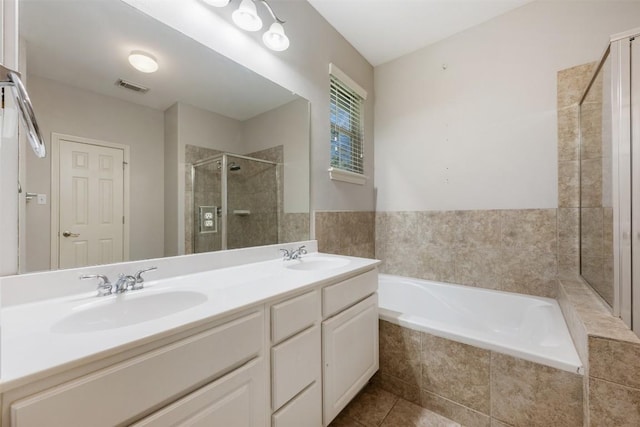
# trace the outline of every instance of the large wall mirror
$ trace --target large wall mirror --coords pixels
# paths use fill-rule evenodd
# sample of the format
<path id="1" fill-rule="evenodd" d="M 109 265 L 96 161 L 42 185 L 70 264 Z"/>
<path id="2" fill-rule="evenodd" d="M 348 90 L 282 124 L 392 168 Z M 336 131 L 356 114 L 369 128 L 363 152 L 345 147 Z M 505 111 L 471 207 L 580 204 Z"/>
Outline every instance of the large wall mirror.
<path id="1" fill-rule="evenodd" d="M 296 241 L 309 239 L 309 102 L 118 0 L 69 1 L 47 0 L 23 0 L 19 1 L 20 66 L 50 153 L 43 162 L 27 151 L 21 157 L 20 272 L 65 268 Z M 133 51 L 142 51 L 157 59 L 158 71 L 148 74 L 137 70 L 127 60 Z"/>

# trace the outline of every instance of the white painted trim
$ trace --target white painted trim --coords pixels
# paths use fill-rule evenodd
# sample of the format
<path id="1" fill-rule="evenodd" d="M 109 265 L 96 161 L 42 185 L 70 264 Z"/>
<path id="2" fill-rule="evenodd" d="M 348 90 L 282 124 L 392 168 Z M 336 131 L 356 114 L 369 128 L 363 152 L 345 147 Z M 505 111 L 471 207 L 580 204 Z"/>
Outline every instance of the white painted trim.
<path id="1" fill-rule="evenodd" d="M 331 180 L 340 181 L 354 184 L 363 185 L 365 184 L 368 178 L 367 176 L 360 174 L 331 167 L 328 169 L 329 175 Z"/>
<path id="2" fill-rule="evenodd" d="M 114 143 L 98 140 L 53 132 L 51 138 L 51 221 L 51 269 L 59 269 L 59 191 L 60 171 L 59 167 L 60 155 L 60 140 L 68 140 L 79 143 L 100 146 L 110 148 L 123 150 L 123 157 L 124 161 L 127 165 L 124 169 L 123 184 L 124 182 L 124 198 L 123 202 L 125 222 L 123 232 L 123 262 L 129 261 L 130 255 L 130 166 L 130 149 L 128 145 Z"/>
<path id="3" fill-rule="evenodd" d="M 345 73 L 332 63 L 329 63 L 329 74 L 334 76 L 350 88 L 365 100 L 367 99 L 367 91 L 358 84 L 351 78 Z"/>
<path id="4" fill-rule="evenodd" d="M 640 27 L 639 27 L 619 33 L 613 34 L 615 35 L 610 36 L 610 42 L 613 42 L 618 41 L 622 39 L 628 39 L 640 35 Z"/>

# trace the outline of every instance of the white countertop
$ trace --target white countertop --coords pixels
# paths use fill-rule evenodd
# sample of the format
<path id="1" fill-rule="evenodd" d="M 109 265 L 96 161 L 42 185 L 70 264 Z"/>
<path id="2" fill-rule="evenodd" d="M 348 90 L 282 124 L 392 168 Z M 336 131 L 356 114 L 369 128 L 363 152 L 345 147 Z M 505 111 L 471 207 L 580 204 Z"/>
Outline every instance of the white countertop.
<path id="1" fill-rule="evenodd" d="M 4 391 L 113 354 L 130 349 L 154 339 L 159 339 L 226 315 L 284 297 L 307 288 L 338 280 L 374 268 L 380 261 L 369 259 L 321 254 L 314 253 L 305 256 L 309 261 L 315 257 L 335 257 L 348 260 L 348 264 L 331 269 L 304 271 L 284 267 L 297 261 L 272 260 L 224 268 L 147 282 L 144 289 L 105 297 L 97 297 L 94 291 L 9 306 L 1 310 L 1 369 L 0 390 Z M 102 304 L 117 304 L 119 298 L 133 298 L 137 295 L 165 292 L 169 290 L 192 291 L 206 295 L 206 301 L 187 309 L 151 320 L 115 328 L 88 332 L 59 332 L 53 327 L 63 319 L 91 305 Z"/>

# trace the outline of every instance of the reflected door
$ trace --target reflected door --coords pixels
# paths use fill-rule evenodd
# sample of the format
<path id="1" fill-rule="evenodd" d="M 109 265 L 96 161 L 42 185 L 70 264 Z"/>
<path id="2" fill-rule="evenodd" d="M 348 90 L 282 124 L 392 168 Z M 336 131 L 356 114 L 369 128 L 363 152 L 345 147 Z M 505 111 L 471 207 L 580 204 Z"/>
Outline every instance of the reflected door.
<path id="1" fill-rule="evenodd" d="M 59 246 L 59 268 L 70 268 L 123 261 L 124 227 L 124 150 L 72 141 L 60 140 L 59 221 L 58 238 Z"/>

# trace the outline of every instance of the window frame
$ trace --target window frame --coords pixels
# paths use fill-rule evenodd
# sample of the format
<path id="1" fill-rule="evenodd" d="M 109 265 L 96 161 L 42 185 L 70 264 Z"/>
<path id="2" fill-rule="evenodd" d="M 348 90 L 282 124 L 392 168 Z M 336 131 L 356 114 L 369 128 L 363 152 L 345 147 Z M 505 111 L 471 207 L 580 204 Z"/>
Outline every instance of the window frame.
<path id="1" fill-rule="evenodd" d="M 329 70 L 330 96 L 330 166 L 329 170 L 330 179 L 355 184 L 363 185 L 367 181 L 368 177 L 364 175 L 364 123 L 365 113 L 364 109 L 367 96 L 367 92 L 352 79 L 333 64 L 330 64 Z M 355 150 L 351 147 L 349 152 L 361 156 L 361 163 L 352 168 L 341 168 L 337 166 L 331 165 L 333 157 L 334 143 L 334 129 L 335 125 L 331 119 L 335 104 L 332 100 L 334 97 L 334 93 L 339 91 L 346 92 L 350 95 L 340 99 L 359 101 L 359 117 L 355 120 L 359 128 L 359 135 L 354 135 L 353 129 L 343 128 L 339 135 L 355 136 L 359 136 L 360 147 Z"/>

